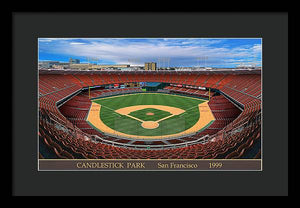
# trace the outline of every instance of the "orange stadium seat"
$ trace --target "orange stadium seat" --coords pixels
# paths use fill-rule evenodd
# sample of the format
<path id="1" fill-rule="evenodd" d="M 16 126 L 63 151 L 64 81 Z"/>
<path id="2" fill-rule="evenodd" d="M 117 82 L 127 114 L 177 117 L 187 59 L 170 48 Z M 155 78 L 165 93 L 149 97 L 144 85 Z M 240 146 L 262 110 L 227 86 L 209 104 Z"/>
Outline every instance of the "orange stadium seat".
<path id="1" fill-rule="evenodd" d="M 53 157 L 74 159 L 79 158 L 98 159 L 135 158 L 147 159 L 162 158 L 170 159 L 179 158 L 189 159 L 204 158 L 241 158 L 260 140 L 261 92 L 261 74 L 232 74 L 228 73 L 224 74 L 207 73 L 172 72 L 148 73 L 140 72 L 112 73 L 80 72 L 64 74 L 39 74 L 39 139 L 53 153 Z M 126 145 L 130 143 L 130 140 L 111 137 L 102 134 L 91 127 L 85 120 L 91 104 L 89 95 L 93 98 L 106 95 L 108 93 L 124 93 L 133 90 L 142 91 L 138 88 L 98 89 L 93 89 L 89 92 L 82 89 L 91 86 L 98 86 L 106 84 L 118 84 L 132 82 L 163 82 L 173 84 L 179 84 L 184 86 L 166 86 L 164 90 L 177 93 L 208 98 L 208 90 L 189 88 L 184 85 L 217 89 L 211 92 L 208 104 L 216 120 L 205 130 L 195 135 L 179 139 L 171 139 L 167 141 L 172 145 L 179 145 L 183 142 L 192 142 L 208 134 L 209 140 L 205 143 L 199 143 L 171 148 L 155 149 L 154 146 L 165 145 L 160 141 L 154 142 L 150 145 L 142 141 L 135 141 L 130 145 L 151 146 L 150 149 L 136 149 L 120 146 L 113 146 L 108 142 L 115 142 Z M 101 138 L 105 138 L 108 143 L 96 142 L 92 139 L 92 135 L 97 135 Z M 256 152 L 255 157 L 260 157 L 260 152 Z M 40 158 L 44 158 L 40 151 Z M 235 107 L 238 103 L 240 108 Z"/>

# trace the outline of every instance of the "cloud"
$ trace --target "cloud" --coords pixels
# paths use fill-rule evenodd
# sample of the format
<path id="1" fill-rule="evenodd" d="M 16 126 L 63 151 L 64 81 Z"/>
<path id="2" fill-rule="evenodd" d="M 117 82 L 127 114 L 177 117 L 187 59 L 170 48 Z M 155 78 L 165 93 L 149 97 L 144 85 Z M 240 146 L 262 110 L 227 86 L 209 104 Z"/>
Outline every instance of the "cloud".
<path id="1" fill-rule="evenodd" d="M 86 43 L 78 42 L 70 42 L 70 45 L 82 45 Z"/>
<path id="2" fill-rule="evenodd" d="M 39 39 L 39 42 L 51 42 L 53 40 L 47 39 Z"/>
<path id="3" fill-rule="evenodd" d="M 95 38 L 82 39 L 76 38 L 69 39 L 65 38 L 60 39 L 58 38 L 50 38 L 45 39 L 40 39 L 39 49 L 50 54 L 60 54 L 65 56 L 82 57 L 91 57 L 100 59 L 101 62 L 128 63 L 128 59 L 135 59 L 136 61 L 130 64 L 141 64 L 147 61 L 156 61 L 157 63 L 159 57 L 170 57 L 170 65 L 181 65 L 185 64 L 190 66 L 199 64 L 198 57 L 208 57 L 205 63 L 212 65 L 222 62 L 225 64 L 232 65 L 237 62 L 242 62 L 251 59 L 257 62 L 261 60 L 261 44 L 242 44 L 235 46 L 231 46 L 228 40 L 224 43 L 224 39 L 202 39 L 194 38 L 190 39 L 186 38 L 172 39 L 174 38 L 154 39 L 121 39 L 115 38 L 111 39 Z"/>

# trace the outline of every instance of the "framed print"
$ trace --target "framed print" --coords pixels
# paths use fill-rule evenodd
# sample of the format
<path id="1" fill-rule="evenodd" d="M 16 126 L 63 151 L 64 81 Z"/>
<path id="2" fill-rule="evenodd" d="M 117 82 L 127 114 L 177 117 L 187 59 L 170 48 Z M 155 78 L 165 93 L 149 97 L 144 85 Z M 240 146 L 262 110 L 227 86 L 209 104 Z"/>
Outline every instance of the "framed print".
<path id="1" fill-rule="evenodd" d="M 12 121 L 12 195 L 103 196 L 269 196 L 289 195 L 292 181 L 289 168 L 297 167 L 289 161 L 297 158 L 292 155 L 293 139 L 298 137 L 292 135 L 297 123 L 289 120 L 295 114 L 289 105 L 295 104 L 296 88 L 288 86 L 297 76 L 290 74 L 292 66 L 289 61 L 293 57 L 288 49 L 295 45 L 289 37 L 293 32 L 289 32 L 291 19 L 287 12 L 147 12 L 12 12 L 12 19 Z"/>

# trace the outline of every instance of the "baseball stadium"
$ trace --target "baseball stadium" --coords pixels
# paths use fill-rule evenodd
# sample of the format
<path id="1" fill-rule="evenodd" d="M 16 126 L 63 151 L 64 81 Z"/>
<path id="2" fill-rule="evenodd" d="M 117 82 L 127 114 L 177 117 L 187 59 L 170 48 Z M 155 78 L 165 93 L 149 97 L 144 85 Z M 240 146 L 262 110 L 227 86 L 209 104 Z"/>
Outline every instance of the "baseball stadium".
<path id="1" fill-rule="evenodd" d="M 149 71 L 143 70 L 131 71 L 109 70 L 60 70 L 40 69 L 38 85 L 39 101 L 39 129 L 38 134 L 40 159 L 261 159 L 261 122 L 262 90 L 261 69 L 241 69 L 237 70 L 229 69 L 222 69 L 179 71 L 165 70 Z"/>

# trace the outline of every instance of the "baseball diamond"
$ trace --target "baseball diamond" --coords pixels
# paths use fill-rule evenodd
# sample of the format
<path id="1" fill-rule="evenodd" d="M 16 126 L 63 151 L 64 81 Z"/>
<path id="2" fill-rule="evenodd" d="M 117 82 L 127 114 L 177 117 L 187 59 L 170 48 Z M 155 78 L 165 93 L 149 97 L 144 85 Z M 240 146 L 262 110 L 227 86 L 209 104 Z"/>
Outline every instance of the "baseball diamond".
<path id="1" fill-rule="evenodd" d="M 149 139 L 161 139 L 199 132 L 214 122 L 214 117 L 209 108 L 206 101 L 202 99 L 173 95 L 157 93 L 137 93 L 139 94 L 134 94 L 111 97 L 93 100 L 87 120 L 92 126 L 103 133 L 114 134 L 128 138 Z M 150 111 L 155 115 L 149 117 L 146 112 Z"/>

